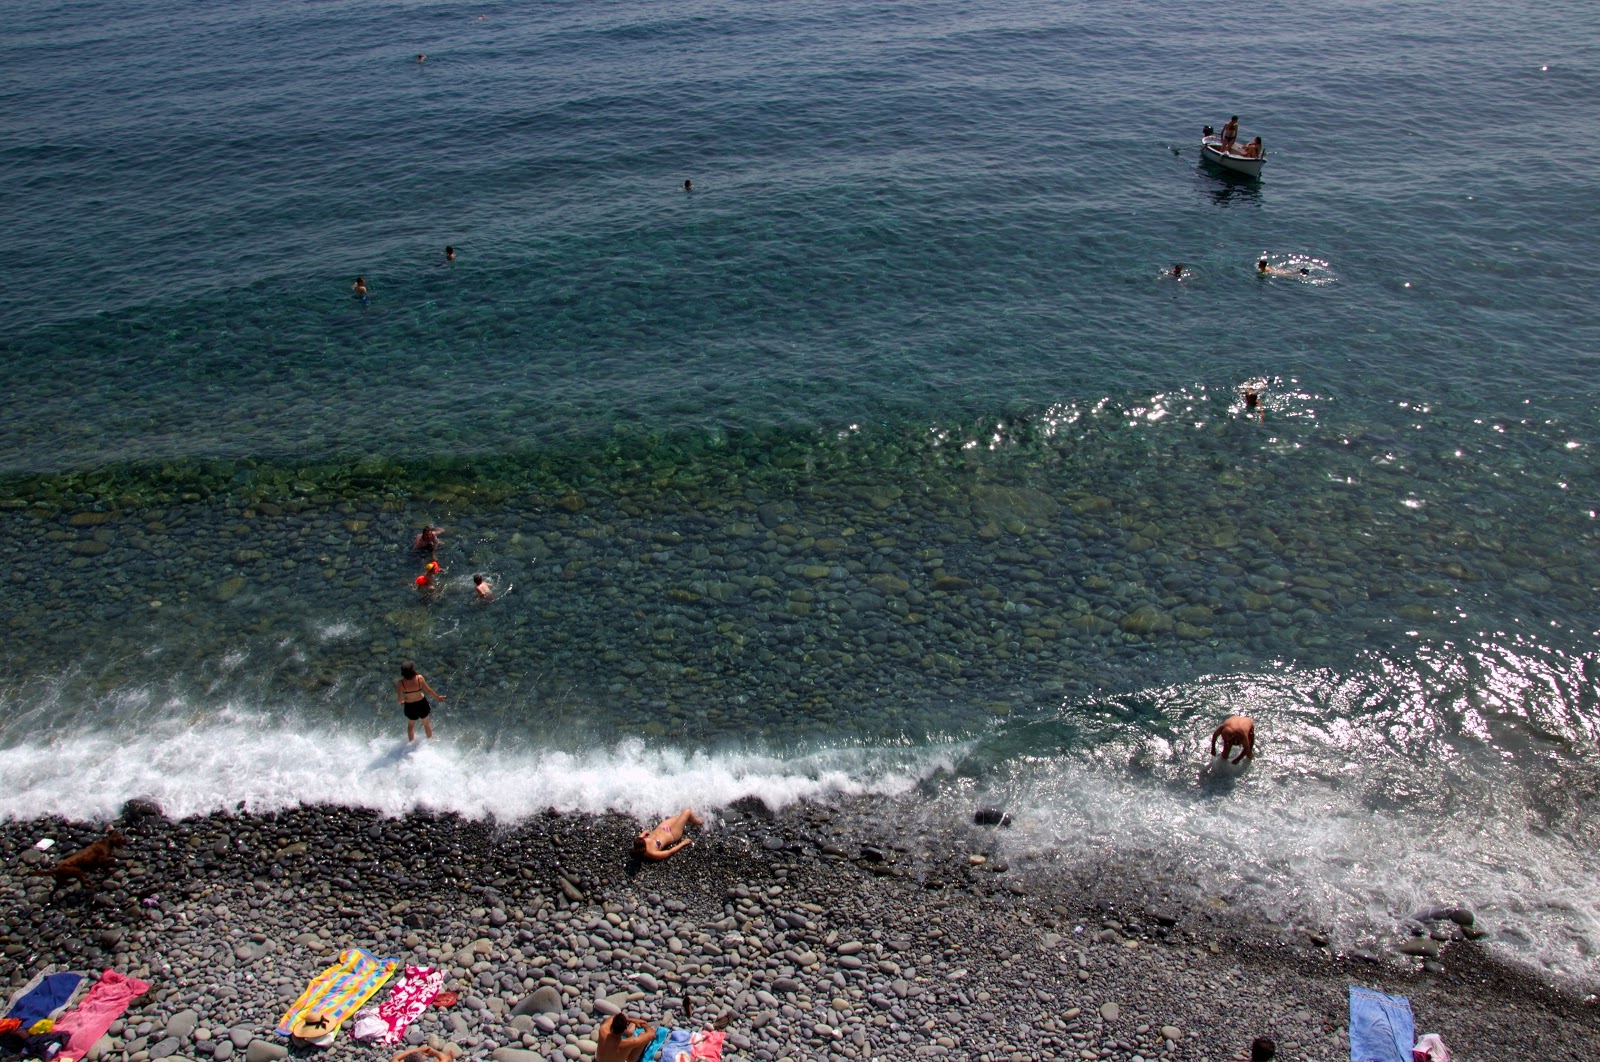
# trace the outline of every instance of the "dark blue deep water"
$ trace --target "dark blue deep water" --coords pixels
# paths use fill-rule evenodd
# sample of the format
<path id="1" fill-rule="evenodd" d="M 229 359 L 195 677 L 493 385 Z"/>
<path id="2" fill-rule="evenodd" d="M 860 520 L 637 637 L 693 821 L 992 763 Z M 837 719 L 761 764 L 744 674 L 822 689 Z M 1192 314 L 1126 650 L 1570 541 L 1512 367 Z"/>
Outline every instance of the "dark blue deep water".
<path id="1" fill-rule="evenodd" d="M 1013 859 L 1114 850 L 1163 883 L 1359 941 L 1435 899 L 1471 903 L 1507 954 L 1563 976 L 1592 978 L 1596 965 L 1597 493 L 1600 9 L 1581 2 L 1256 5 L 1021 3 L 247 3 L 18 4 L 0 41 L 0 362 L 0 513 L 9 586 L 0 608 L 0 814 L 103 815 L 143 791 L 183 813 L 319 799 L 516 817 L 547 806 L 629 809 L 872 791 L 908 794 L 907 813 L 956 817 L 977 798 L 1017 808 Z M 406 655 L 446 694 L 435 743 L 402 753 L 389 682 Z M 1256 716 L 1263 755 L 1225 789 L 1195 780 L 1212 726 L 1231 710 Z M 1268 150 L 1259 182 L 1213 171 L 1197 159 L 1200 128 L 1234 115 Z M 409 539 L 425 521 L 443 525 L 443 587 L 424 600 Z M 500 599 L 473 603 L 471 574 L 487 574 Z"/>

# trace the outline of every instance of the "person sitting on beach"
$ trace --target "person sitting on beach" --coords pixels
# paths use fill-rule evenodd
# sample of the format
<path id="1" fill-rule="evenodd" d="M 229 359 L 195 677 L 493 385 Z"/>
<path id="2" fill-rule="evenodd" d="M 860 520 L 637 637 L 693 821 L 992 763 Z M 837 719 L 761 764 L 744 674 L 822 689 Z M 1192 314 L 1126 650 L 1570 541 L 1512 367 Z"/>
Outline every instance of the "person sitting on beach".
<path id="1" fill-rule="evenodd" d="M 473 579 L 475 592 L 479 601 L 486 603 L 494 601 L 495 597 L 491 584 L 480 574 L 474 574 Z"/>
<path id="2" fill-rule="evenodd" d="M 1238 116 L 1234 114 L 1224 126 L 1220 135 L 1221 147 L 1224 152 L 1231 150 L 1237 138 L 1238 132 Z"/>
<path id="3" fill-rule="evenodd" d="M 633 845 L 634 853 L 644 858 L 657 861 L 667 859 L 678 851 L 693 844 L 692 840 L 684 837 L 685 824 L 702 825 L 704 820 L 695 814 L 691 808 L 684 808 L 681 812 L 664 820 L 652 830 L 640 832 Z"/>
<path id="4" fill-rule="evenodd" d="M 430 525 L 425 525 L 414 539 L 413 547 L 415 552 L 421 554 L 436 555 L 439 542 L 439 532 L 443 529 Z"/>
<path id="5" fill-rule="evenodd" d="M 354 281 L 352 287 L 352 291 L 355 297 L 361 299 L 365 299 L 369 293 L 363 276 L 357 276 Z"/>
<path id="6" fill-rule="evenodd" d="M 1261 138 L 1258 136 L 1248 144 L 1243 147 L 1240 152 L 1245 158 L 1261 158 L 1263 154 L 1263 147 Z"/>
<path id="7" fill-rule="evenodd" d="M 637 1062 L 655 1037 L 656 1027 L 645 1022 L 630 1019 L 618 1012 L 601 1023 L 596 1041 L 595 1062 Z"/>
<path id="8" fill-rule="evenodd" d="M 1253 720 L 1248 717 L 1235 715 L 1227 717 L 1213 733 L 1209 751 L 1214 758 L 1217 754 L 1216 744 L 1219 737 L 1223 740 L 1222 758 L 1225 762 L 1230 751 L 1236 747 L 1241 749 L 1239 756 L 1232 761 L 1233 765 L 1237 765 L 1247 757 L 1253 760 L 1254 730 Z"/>
<path id="9" fill-rule="evenodd" d="M 420 720 L 429 739 L 433 738 L 430 719 L 431 711 L 430 697 L 443 701 L 445 696 L 437 694 L 422 675 L 417 672 L 412 660 L 403 660 L 400 665 L 400 677 L 396 682 L 397 696 L 407 720 L 408 743 L 414 741 L 416 722 Z"/>

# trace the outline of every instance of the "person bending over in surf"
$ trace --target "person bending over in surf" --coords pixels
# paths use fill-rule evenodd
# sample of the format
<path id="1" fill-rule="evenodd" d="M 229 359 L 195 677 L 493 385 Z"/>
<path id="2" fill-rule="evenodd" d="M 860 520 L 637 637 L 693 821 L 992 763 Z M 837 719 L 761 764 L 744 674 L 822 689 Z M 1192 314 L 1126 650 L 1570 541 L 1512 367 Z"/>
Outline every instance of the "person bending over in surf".
<path id="1" fill-rule="evenodd" d="M 1240 753 L 1232 762 L 1235 766 L 1247 757 L 1253 760 L 1254 730 L 1253 720 L 1248 717 L 1235 715 L 1229 717 L 1212 733 L 1210 750 L 1213 757 L 1217 755 L 1216 743 L 1220 736 L 1223 741 L 1222 758 L 1226 760 L 1230 751 L 1236 747 L 1240 747 Z"/>
<path id="2" fill-rule="evenodd" d="M 664 820 L 651 830 L 641 832 L 636 838 L 633 845 L 634 853 L 644 858 L 657 861 L 666 859 L 683 848 L 692 845 L 693 841 L 684 836 L 685 824 L 702 825 L 704 820 L 695 814 L 691 808 L 685 808 L 679 813 Z"/>

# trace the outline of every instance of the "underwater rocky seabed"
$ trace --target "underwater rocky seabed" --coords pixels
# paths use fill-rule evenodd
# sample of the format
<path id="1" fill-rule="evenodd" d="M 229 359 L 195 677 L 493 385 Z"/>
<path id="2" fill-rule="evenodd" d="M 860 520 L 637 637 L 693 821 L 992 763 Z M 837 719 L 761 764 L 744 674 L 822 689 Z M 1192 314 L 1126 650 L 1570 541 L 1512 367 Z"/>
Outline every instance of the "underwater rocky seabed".
<path id="1" fill-rule="evenodd" d="M 0 496 L 1 550 L 10 574 L 6 671 L 24 685 L 72 663 L 70 686 L 91 697 L 130 678 L 205 686 L 209 697 L 313 698 L 335 716 L 411 654 L 435 674 L 475 673 L 479 709 L 538 702 L 547 718 L 596 697 L 620 726 L 699 741 L 769 729 L 879 737 L 969 730 L 987 720 L 1095 694 L 1252 666 L 1346 666 L 1356 654 L 1465 643 L 1484 633 L 1549 640 L 1557 649 L 1589 624 L 1599 573 L 1593 519 L 1565 507 L 1560 490 L 1517 496 L 1515 482 L 1466 458 L 1403 450 L 1392 439 L 1219 418 L 1210 429 L 1175 433 L 1081 422 L 1062 428 L 1045 420 L 1003 422 L 975 445 L 966 433 L 728 436 L 695 440 L 617 437 L 597 452 L 413 464 L 375 461 L 302 467 L 248 461 L 161 465 L 11 481 Z M 445 525 L 446 591 L 430 606 L 413 591 L 410 537 L 427 520 Z M 502 591 L 493 608 L 471 608 L 470 573 L 483 570 Z M 1533 453 L 1528 476 L 1559 477 Z M 1581 718 L 1555 727 L 1578 739 Z"/>
<path id="2" fill-rule="evenodd" d="M 179 463 L 13 480 L 0 500 L 0 551 L 9 572 L 2 741 L 15 749 L 39 734 L 135 735 L 159 742 L 246 705 L 243 726 L 391 735 L 394 664 L 409 655 L 450 700 L 440 717 L 460 752 L 578 750 L 636 737 L 680 749 L 766 749 L 779 758 L 823 747 L 932 748 L 890 792 L 925 778 L 911 800 L 949 815 L 969 792 L 1060 801 L 1022 775 L 1036 756 L 1060 757 L 1069 792 L 1082 756 L 1112 779 L 1097 801 L 1018 826 L 1018 858 L 1086 836 L 1103 857 L 1111 848 L 1192 897 L 1219 897 L 1284 930 L 1334 931 L 1335 947 L 1377 947 L 1414 902 L 1442 902 L 1474 809 L 1491 800 L 1494 823 L 1471 854 L 1476 900 L 1512 953 L 1580 980 L 1590 964 L 1585 899 L 1573 892 L 1597 795 L 1588 655 L 1596 567 L 1593 524 L 1550 480 L 1585 490 L 1593 476 L 1555 433 L 1512 432 L 1494 462 L 1474 460 L 1461 435 L 1426 447 L 1377 428 L 1337 430 L 1272 414 L 1263 426 L 1218 403 L 1203 428 L 1144 427 L 1128 412 L 1035 416 L 962 429 L 612 437 L 583 451 L 429 462 Z M 1266 676 L 1278 697 L 1315 683 L 1284 726 L 1315 731 L 1310 742 L 1276 733 L 1274 786 L 1311 779 L 1304 799 L 1278 787 L 1262 806 L 1291 812 L 1286 834 L 1246 866 L 1203 846 L 1169 852 L 1159 839 L 1228 814 L 1193 787 L 1194 746 L 1229 702 L 1182 692 L 1197 683 L 1260 685 Z M 1411 854 L 1349 841 L 1328 848 L 1326 800 L 1336 828 L 1369 832 L 1397 827 L 1431 859 L 1415 883 L 1362 884 L 1375 857 L 1393 877 Z M 413 590 L 412 535 L 427 521 L 444 524 L 445 592 L 429 606 Z M 486 608 L 471 601 L 470 573 L 488 573 L 502 597 Z M 224 774 L 185 813 L 232 804 Z M 1116 809 L 1150 792 L 1175 794 L 1184 805 Z M 1370 722 L 1380 747 L 1357 750 L 1347 735 Z M 1309 874 L 1336 885 L 1284 892 Z M 1480 765 L 1503 756 L 1520 766 L 1508 775 Z"/>

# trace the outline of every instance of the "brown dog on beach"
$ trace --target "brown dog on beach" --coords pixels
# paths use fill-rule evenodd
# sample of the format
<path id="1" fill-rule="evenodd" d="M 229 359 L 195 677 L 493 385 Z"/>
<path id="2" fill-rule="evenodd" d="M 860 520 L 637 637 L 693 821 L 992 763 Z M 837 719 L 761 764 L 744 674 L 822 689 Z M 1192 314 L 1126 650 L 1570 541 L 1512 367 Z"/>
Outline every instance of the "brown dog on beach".
<path id="1" fill-rule="evenodd" d="M 55 879 L 55 888 L 60 888 L 68 878 L 75 878 L 82 886 L 87 887 L 86 872 L 92 870 L 109 870 L 114 864 L 117 850 L 127 842 L 125 838 L 119 831 L 111 830 L 105 836 L 82 849 L 60 859 L 54 867 L 31 869 L 31 874 L 37 876 L 52 875 Z"/>

